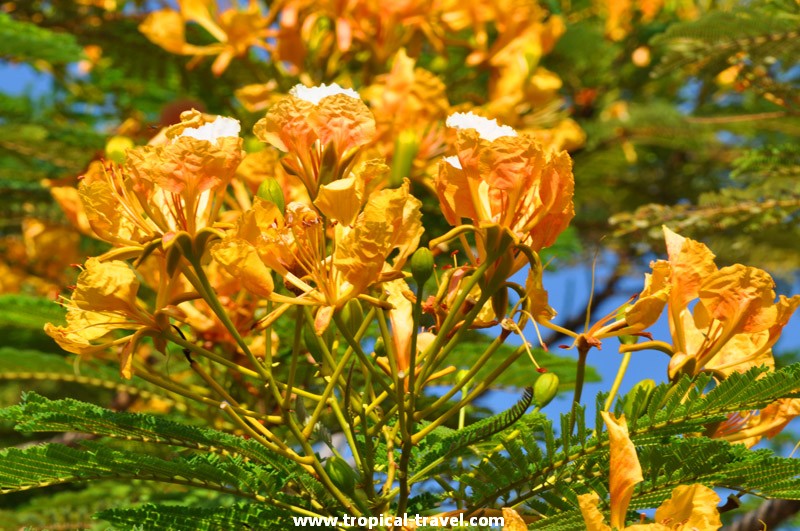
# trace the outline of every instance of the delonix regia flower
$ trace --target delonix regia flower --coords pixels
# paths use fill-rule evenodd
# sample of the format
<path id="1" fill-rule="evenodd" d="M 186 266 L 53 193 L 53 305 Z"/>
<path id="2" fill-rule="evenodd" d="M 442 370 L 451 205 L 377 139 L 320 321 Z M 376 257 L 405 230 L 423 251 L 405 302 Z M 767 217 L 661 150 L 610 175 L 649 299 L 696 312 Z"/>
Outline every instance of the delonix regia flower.
<path id="1" fill-rule="evenodd" d="M 240 278 L 247 289 L 266 298 L 273 292 L 268 270 L 276 271 L 298 295 L 296 303 L 320 305 L 315 324 L 318 330 L 325 330 L 335 309 L 340 308 L 349 300 L 365 293 L 370 285 L 398 277 L 400 269 L 416 248 L 422 233 L 420 201 L 410 195 L 407 180 L 400 188 L 376 191 L 364 198 L 364 180 L 355 175 L 321 187 L 314 207 L 298 202 L 288 204 L 284 213 L 272 202 L 256 198 L 252 209 L 244 213 L 235 230 L 212 249 L 213 257 L 232 274 Z M 397 250 L 391 262 L 386 261 Z"/>
<path id="2" fill-rule="evenodd" d="M 347 176 L 352 169 L 360 148 L 370 142 L 375 137 L 375 119 L 356 91 L 343 88 L 334 83 L 328 86 L 324 84 L 314 87 L 299 85 L 292 88 L 288 96 L 280 100 L 268 110 L 265 117 L 258 121 L 254 129 L 255 135 L 261 140 L 288 154 L 283 160 L 284 167 L 291 173 L 297 175 L 305 185 L 311 198 L 316 198 L 320 186 Z"/>
<path id="3" fill-rule="evenodd" d="M 200 60 L 203 56 L 217 56 L 212 66 L 213 73 L 219 76 L 226 70 L 231 60 L 235 57 L 245 55 L 252 46 L 268 49 L 264 38 L 269 34 L 267 18 L 262 14 L 257 3 L 251 0 L 246 11 L 234 8 L 218 13 L 216 0 L 178 0 L 179 11 L 164 9 L 151 12 L 140 25 L 139 30 L 153 43 L 172 53 L 183 55 L 191 55 Z M 219 42 L 211 44 L 197 45 L 188 43 L 185 34 L 185 25 L 189 22 L 195 22 L 201 26 Z"/>
<path id="4" fill-rule="evenodd" d="M 677 486 L 670 497 L 656 510 L 654 523 L 626 526 L 626 515 L 637 484 L 643 481 L 642 471 L 634 445 L 630 438 L 624 415 L 617 419 L 609 412 L 601 412 L 608 431 L 610 446 L 609 482 L 610 498 L 610 526 L 598 507 L 600 499 L 596 493 L 580 495 L 578 499 L 585 523 L 588 531 L 637 530 L 667 531 L 672 530 L 714 530 L 723 527 L 716 507 L 720 500 L 712 489 L 699 484 Z"/>
<path id="5" fill-rule="evenodd" d="M 445 218 L 452 226 L 459 226 L 465 218 L 480 229 L 492 226 L 498 226 L 508 230 L 519 243 L 536 252 L 553 244 L 558 236 L 566 229 L 574 215 L 573 195 L 574 183 L 570 156 L 565 152 L 555 153 L 546 151 L 532 136 L 518 133 L 512 128 L 470 113 L 455 113 L 448 118 L 447 125 L 457 129 L 456 155 L 447 157 L 441 163 L 435 186 Z M 477 244 L 480 260 L 484 258 L 486 244 L 477 236 Z M 516 271 L 524 262 L 521 258 L 513 267 Z"/>
<path id="6" fill-rule="evenodd" d="M 137 295 L 140 283 L 135 273 L 125 261 L 102 262 L 95 258 L 90 258 L 78 278 L 72 297 L 63 303 L 67 307 L 66 326 L 55 326 L 49 322 L 44 329 L 65 350 L 82 356 L 97 353 L 112 347 L 119 347 L 120 370 L 123 377 L 128 378 L 132 377 L 132 357 L 138 341 L 149 332 L 157 332 L 159 328 L 155 317 L 138 304 Z M 116 338 L 112 333 L 121 330 L 136 332 Z"/>
<path id="7" fill-rule="evenodd" d="M 694 376 L 706 370 L 721 380 L 735 372 L 744 372 L 761 365 L 771 370 L 774 366 L 772 349 L 791 316 L 800 304 L 800 295 L 776 297 L 774 280 L 766 271 L 738 264 L 721 268 L 716 267 L 713 253 L 702 243 L 683 237 L 664 227 L 668 258 L 651 263 L 652 275 L 648 275 L 646 287 L 636 305 L 625 316 L 628 325 L 645 327 L 655 322 L 666 305 L 672 343 L 669 376 L 674 379 L 682 375 Z M 793 418 L 800 413 L 800 400 L 782 399 L 761 410 L 734 415 L 718 427 L 714 436 L 752 446 L 763 436 L 774 436 Z"/>
<path id="8" fill-rule="evenodd" d="M 243 156 L 239 122 L 230 118 L 205 116 L 195 110 L 182 114 L 182 122 L 167 129 L 163 143 L 138 147 L 128 151 L 126 164 L 122 166 L 111 163 L 101 170 L 91 172 L 82 179 L 79 192 L 90 225 L 98 237 L 117 246 L 137 245 L 181 230 L 193 234 L 205 227 L 212 225 L 221 206 L 223 194 Z"/>

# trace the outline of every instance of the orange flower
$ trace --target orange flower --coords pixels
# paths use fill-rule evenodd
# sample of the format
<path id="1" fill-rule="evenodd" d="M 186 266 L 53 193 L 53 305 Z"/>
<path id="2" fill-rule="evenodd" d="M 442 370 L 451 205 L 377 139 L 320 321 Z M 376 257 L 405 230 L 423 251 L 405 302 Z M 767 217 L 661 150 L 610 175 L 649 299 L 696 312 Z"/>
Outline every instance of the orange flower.
<path id="1" fill-rule="evenodd" d="M 102 262 L 92 257 L 86 263 L 85 268 L 78 278 L 76 287 L 71 300 L 64 303 L 67 308 L 66 326 L 45 325 L 45 331 L 65 350 L 80 355 L 88 355 L 103 351 L 111 347 L 122 346 L 119 356 L 122 376 L 129 379 L 132 375 L 132 356 L 140 339 L 149 332 L 157 332 L 159 328 L 154 317 L 137 304 L 139 282 L 133 270 L 124 262 L 118 261 Z M 120 338 L 108 337 L 111 333 L 118 330 L 129 330 L 137 333 Z"/>
<path id="2" fill-rule="evenodd" d="M 404 48 L 395 55 L 390 72 L 377 77 L 374 83 L 363 92 L 375 117 L 377 132 L 374 142 L 381 156 L 390 159 L 393 168 L 399 165 L 407 169 L 401 176 L 410 176 L 414 163 L 422 169 L 426 169 L 430 160 L 441 155 L 444 149 L 444 129 L 441 124 L 450 110 L 444 83 L 431 72 L 415 66 L 415 60 L 407 55 Z M 407 135 L 415 146 L 411 154 L 403 153 L 403 140 Z M 402 160 L 404 156 L 410 160 Z"/>
<path id="3" fill-rule="evenodd" d="M 511 128 L 472 114 L 455 113 L 447 121 L 448 126 L 458 128 L 457 155 L 446 158 L 440 165 L 440 172 L 435 185 L 444 216 L 451 225 L 460 225 L 463 218 L 469 218 L 478 228 L 494 225 L 508 229 L 520 243 L 536 251 L 553 244 L 558 236 L 568 225 L 574 214 L 573 196 L 574 186 L 570 157 L 565 153 L 546 153 L 538 142 L 529 136 L 519 134 Z M 514 268 L 522 267 L 520 261 Z"/>
<path id="4" fill-rule="evenodd" d="M 775 401 L 760 411 L 754 411 L 733 415 L 725 422 L 720 425 L 712 437 L 725 439 L 730 442 L 743 444 L 749 448 L 755 446 L 763 437 L 772 438 L 783 430 L 791 420 L 800 415 L 800 399 L 785 398 Z"/>
<path id="5" fill-rule="evenodd" d="M 98 237 L 116 245 L 135 245 L 179 231 L 186 231 L 191 234 L 213 223 L 221 205 L 225 188 L 233 176 L 242 156 L 238 121 L 222 117 L 208 118 L 195 111 L 189 111 L 182 116 L 183 122 L 166 130 L 166 144 L 139 147 L 128 151 L 126 165 L 122 167 L 112 163 L 101 169 L 94 167 L 82 180 L 79 191 L 90 225 Z"/>
<path id="6" fill-rule="evenodd" d="M 233 8 L 217 14 L 215 0 L 179 0 L 180 11 L 165 9 L 150 13 L 140 25 L 139 30 L 153 43 L 172 53 L 183 55 L 192 55 L 198 58 L 208 55 L 217 55 L 211 69 L 215 75 L 220 75 L 225 71 L 233 57 L 245 55 L 251 46 L 266 48 L 264 40 L 267 34 L 268 21 L 261 13 L 256 0 L 250 0 L 247 10 Z M 185 37 L 185 24 L 192 21 L 198 24 L 220 42 L 203 46 L 189 44 Z"/>
<path id="7" fill-rule="evenodd" d="M 299 176 L 312 198 L 316 197 L 320 185 L 327 184 L 348 174 L 360 148 L 371 141 L 375 134 L 375 121 L 369 110 L 354 90 L 342 88 L 335 83 L 329 86 L 323 85 L 316 87 L 298 85 L 291 89 L 289 96 L 277 102 L 255 126 L 254 133 L 261 140 L 289 154 L 283 161 L 288 171 Z"/>
<path id="8" fill-rule="evenodd" d="M 723 377 L 733 372 L 742 372 L 763 364 L 772 365 L 772 348 L 792 314 L 800 304 L 800 296 L 786 297 L 782 295 L 775 301 L 774 283 L 769 274 L 760 269 L 738 265 L 718 269 L 713 260 L 714 254 L 703 244 L 680 236 L 664 227 L 670 273 L 669 279 L 668 316 L 674 351 L 669 368 L 670 378 L 680 373 L 695 374 L 706 368 Z"/>
<path id="9" fill-rule="evenodd" d="M 596 493 L 580 495 L 578 499 L 581 511 L 588 531 L 637 530 L 635 529 L 658 531 L 703 529 L 708 530 L 719 529 L 722 525 L 716 508 L 720 500 L 714 491 L 702 485 L 679 486 L 674 489 L 671 497 L 658 508 L 655 515 L 655 523 L 626 526 L 625 521 L 628 508 L 636 485 L 643 480 L 642 470 L 633 444 L 629 437 L 627 425 L 623 416 L 618 419 L 608 412 L 601 412 L 608 430 L 610 446 L 610 525 L 605 523 L 605 519 L 598 507 L 600 499 Z"/>
<path id="10" fill-rule="evenodd" d="M 422 232 L 420 202 L 409 194 L 407 181 L 398 189 L 387 189 L 371 193 L 362 209 L 364 181 L 355 175 L 321 187 L 315 205 L 318 211 L 302 203 L 289 203 L 284 214 L 272 203 L 256 198 L 252 209 L 244 214 L 236 230 L 212 249 L 213 256 L 232 274 L 240 278 L 247 289 L 263 296 L 270 296 L 272 287 L 268 268 L 280 274 L 293 289 L 302 294 L 295 302 L 321 306 L 316 323 L 318 331 L 326 328 L 334 310 L 353 298 L 363 294 L 371 284 L 397 277 L 399 270 L 417 246 Z M 395 249 L 399 250 L 391 264 L 385 262 Z M 331 220 L 334 225 L 330 239 L 326 227 Z"/>

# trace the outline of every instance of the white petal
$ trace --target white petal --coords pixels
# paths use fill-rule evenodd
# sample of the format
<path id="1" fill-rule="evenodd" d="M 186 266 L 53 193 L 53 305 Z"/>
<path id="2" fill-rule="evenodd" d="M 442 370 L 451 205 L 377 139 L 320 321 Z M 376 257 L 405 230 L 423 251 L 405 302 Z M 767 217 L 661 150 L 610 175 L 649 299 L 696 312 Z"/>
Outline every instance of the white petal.
<path id="1" fill-rule="evenodd" d="M 444 157 L 444 161 L 453 167 L 459 169 L 463 169 L 461 164 L 460 161 L 457 156 L 447 156 L 449 157 Z"/>
<path id="2" fill-rule="evenodd" d="M 197 128 L 187 128 L 181 133 L 180 137 L 190 137 L 211 142 L 216 142 L 218 138 L 229 137 L 238 137 L 241 129 L 240 122 L 232 118 L 218 116 L 213 122 L 207 123 Z"/>
<path id="3" fill-rule="evenodd" d="M 343 88 L 333 82 L 331 85 L 321 84 L 323 85 L 312 87 L 307 87 L 301 84 L 296 85 L 290 90 L 289 94 L 303 100 L 316 105 L 325 97 L 339 94 L 343 94 L 356 99 L 360 99 L 359 95 L 355 90 Z"/>
<path id="4" fill-rule="evenodd" d="M 460 129 L 472 129 L 478 132 L 480 137 L 485 140 L 491 142 L 498 138 L 506 136 L 515 137 L 519 135 L 511 126 L 499 125 L 495 119 L 489 119 L 469 113 L 455 113 L 447 117 L 446 126 Z"/>

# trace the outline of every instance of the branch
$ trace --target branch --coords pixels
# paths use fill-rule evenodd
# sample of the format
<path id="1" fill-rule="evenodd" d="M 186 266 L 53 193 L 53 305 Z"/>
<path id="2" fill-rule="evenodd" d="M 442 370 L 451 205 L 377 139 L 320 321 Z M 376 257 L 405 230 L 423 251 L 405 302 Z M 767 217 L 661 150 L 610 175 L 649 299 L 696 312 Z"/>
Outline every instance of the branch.
<path id="1" fill-rule="evenodd" d="M 756 509 L 744 514 L 741 518 L 730 525 L 723 528 L 723 531 L 760 531 L 766 529 L 775 529 L 780 524 L 800 511 L 800 500 L 792 500 L 773 499 L 766 500 Z"/>

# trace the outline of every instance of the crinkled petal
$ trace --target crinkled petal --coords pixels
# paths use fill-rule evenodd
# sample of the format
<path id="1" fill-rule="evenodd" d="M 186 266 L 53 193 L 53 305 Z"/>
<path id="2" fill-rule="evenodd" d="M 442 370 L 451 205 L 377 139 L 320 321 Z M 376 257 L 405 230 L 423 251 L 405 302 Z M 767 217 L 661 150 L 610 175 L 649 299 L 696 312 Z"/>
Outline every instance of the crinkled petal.
<path id="1" fill-rule="evenodd" d="M 502 508 L 502 512 L 504 523 L 503 531 L 527 531 L 528 527 L 523 519 L 514 509 L 505 507 Z"/>
<path id="2" fill-rule="evenodd" d="M 79 275 L 76 288 L 72 296 L 72 302 L 78 308 L 89 311 L 97 311 L 118 312 L 122 314 L 129 314 L 134 310 L 139 286 L 139 282 L 134 272 L 126 262 L 120 261 L 101 262 L 96 258 L 91 258 L 86 262 L 84 271 Z"/>
<path id="3" fill-rule="evenodd" d="M 661 315 L 668 298 L 670 287 L 670 268 L 668 262 L 661 260 L 651 263 L 652 273 L 645 275 L 645 286 L 636 302 L 626 310 L 625 318 L 627 325 L 643 330 L 653 325 Z"/>
<path id="4" fill-rule="evenodd" d="M 670 497 L 656 510 L 655 521 L 670 528 L 681 523 L 681 529 L 692 529 L 713 531 L 719 529 L 722 525 L 717 507 L 720 500 L 719 496 L 711 489 L 699 484 L 677 486 Z"/>
<path id="5" fill-rule="evenodd" d="M 361 208 L 362 192 L 359 188 L 355 175 L 351 177 L 340 179 L 329 184 L 321 186 L 314 204 L 328 219 L 335 220 L 345 225 L 352 225 L 358 215 Z"/>
<path id="6" fill-rule="evenodd" d="M 699 295 L 700 287 L 707 278 L 718 270 L 714 262 L 714 254 L 702 243 L 683 237 L 664 227 L 664 231 L 668 256 L 672 271 L 672 297 L 680 307 L 686 307 L 688 303 Z"/>
<path id="7" fill-rule="evenodd" d="M 340 156 L 350 150 L 365 145 L 373 139 L 376 133 L 374 117 L 362 100 L 345 94 L 337 94 L 322 98 L 308 118 L 323 146 L 333 143 L 336 148 L 336 153 Z"/>
<path id="8" fill-rule="evenodd" d="M 579 506 L 584 519 L 587 531 L 612 531 L 612 528 L 605 523 L 604 518 L 598 507 L 600 499 L 596 493 L 591 493 L 578 496 Z"/>
<path id="9" fill-rule="evenodd" d="M 274 287 L 270 271 L 261 260 L 254 246 L 238 237 L 224 240 L 212 248 L 212 255 L 230 275 L 240 280 L 245 289 L 261 297 L 267 298 L 272 294 Z"/>

